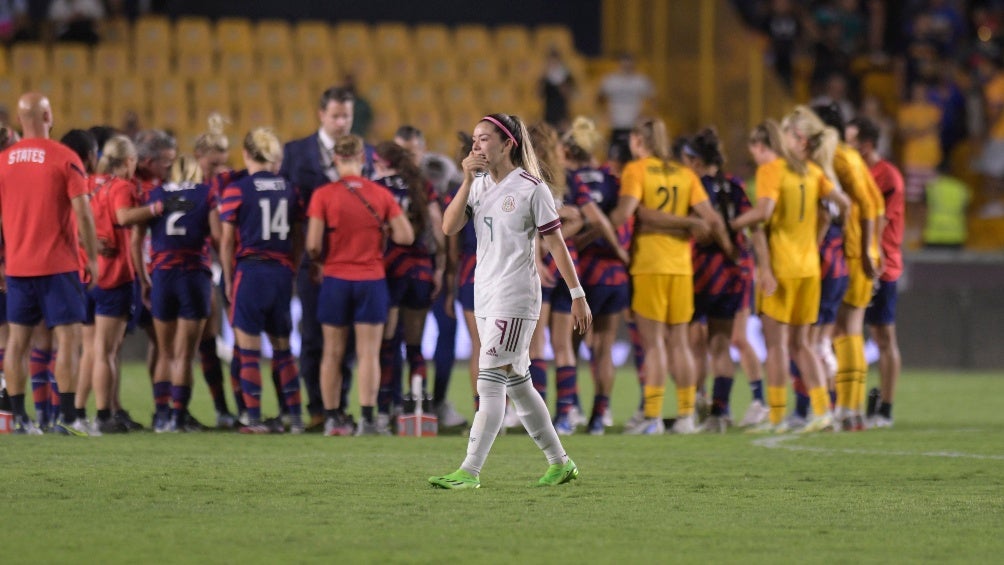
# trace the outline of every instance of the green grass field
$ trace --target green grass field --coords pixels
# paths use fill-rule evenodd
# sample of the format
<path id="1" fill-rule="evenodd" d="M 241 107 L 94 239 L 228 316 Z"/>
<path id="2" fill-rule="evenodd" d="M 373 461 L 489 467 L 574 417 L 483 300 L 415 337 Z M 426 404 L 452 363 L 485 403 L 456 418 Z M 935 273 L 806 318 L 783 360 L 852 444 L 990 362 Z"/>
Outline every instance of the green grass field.
<path id="1" fill-rule="evenodd" d="M 467 441 L 457 434 L 432 438 L 325 438 L 321 436 L 241 436 L 231 433 L 160 435 L 146 433 L 90 438 L 0 436 L 1 517 L 0 558 L 4 563 L 83 563 L 515 562 L 846 562 L 998 562 L 1004 549 L 1004 418 L 1001 414 L 1004 374 L 907 371 L 901 381 L 894 430 L 761 438 L 733 431 L 723 436 L 645 437 L 574 435 L 564 443 L 581 470 L 580 480 L 551 490 L 528 487 L 547 467 L 542 455 L 522 432 L 499 437 L 482 475 L 483 488 L 477 491 L 433 491 L 425 478 L 454 470 L 463 458 Z M 139 366 L 128 366 L 123 399 L 134 415 L 145 422 L 153 406 Z M 637 384 L 632 373 L 623 372 L 612 400 L 618 423 L 629 417 L 637 400 Z M 204 384 L 198 383 L 192 412 L 205 422 L 213 419 Z M 460 372 L 450 396 L 469 413 L 469 385 Z M 741 377 L 733 393 L 735 414 L 741 416 L 750 395 Z M 587 382 L 580 383 L 587 410 L 592 398 Z"/>

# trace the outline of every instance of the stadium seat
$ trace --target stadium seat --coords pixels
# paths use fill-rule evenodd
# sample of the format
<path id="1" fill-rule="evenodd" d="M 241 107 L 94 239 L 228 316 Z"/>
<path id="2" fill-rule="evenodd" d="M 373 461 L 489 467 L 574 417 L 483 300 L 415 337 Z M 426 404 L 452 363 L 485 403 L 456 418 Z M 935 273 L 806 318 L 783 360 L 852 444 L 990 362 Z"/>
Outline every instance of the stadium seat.
<path id="1" fill-rule="evenodd" d="M 166 76 L 172 72 L 169 53 L 158 48 L 147 47 L 134 52 L 133 69 L 134 73 L 143 77 L 154 78 Z"/>
<path id="2" fill-rule="evenodd" d="M 333 35 L 333 50 L 344 64 L 347 57 L 355 56 L 361 53 L 372 53 L 378 49 L 373 40 L 369 25 L 362 22 L 340 22 L 334 26 Z"/>
<path id="3" fill-rule="evenodd" d="M 256 67 L 262 74 L 271 78 L 286 80 L 293 79 L 297 74 L 297 59 L 291 50 L 285 49 L 277 49 L 258 54 Z"/>
<path id="4" fill-rule="evenodd" d="M 242 108 L 238 123 L 241 124 L 241 131 L 247 132 L 254 128 L 261 127 L 268 127 L 274 129 L 278 132 L 279 121 L 273 104 L 267 103 L 265 104 L 254 104 L 246 105 Z"/>
<path id="5" fill-rule="evenodd" d="M 123 74 L 111 78 L 109 85 L 110 90 L 109 107 L 111 117 L 121 116 L 126 110 L 132 110 L 145 117 L 148 112 L 147 101 L 148 103 L 146 80 L 136 75 Z"/>
<path id="6" fill-rule="evenodd" d="M 459 66 L 455 58 L 451 55 L 425 58 L 425 64 L 424 79 L 434 84 L 445 86 L 455 83 L 460 79 Z"/>
<path id="7" fill-rule="evenodd" d="M 55 73 L 64 77 L 82 77 L 91 75 L 91 53 L 89 49 L 83 45 L 65 44 L 57 44 L 52 47 L 51 55 L 52 71 Z"/>
<path id="8" fill-rule="evenodd" d="M 484 114 L 485 110 L 472 101 L 468 104 L 448 105 L 444 114 L 445 126 L 445 131 L 449 132 L 452 139 L 454 132 L 463 132 L 470 134 L 477 122 Z"/>
<path id="9" fill-rule="evenodd" d="M 17 43 L 10 50 L 10 69 L 12 73 L 25 77 L 36 77 L 43 76 L 49 73 L 49 66 L 48 55 L 45 45 L 38 43 Z"/>
<path id="10" fill-rule="evenodd" d="M 173 50 L 175 33 L 168 18 L 164 16 L 145 15 L 139 18 L 133 26 L 132 44 L 135 51 L 147 46 L 169 53 Z"/>
<path id="11" fill-rule="evenodd" d="M 189 99 L 188 90 L 188 84 L 182 78 L 172 75 L 166 75 L 161 77 L 157 77 L 149 80 L 149 86 L 147 93 L 154 108 L 160 104 L 180 104 L 187 107 Z"/>
<path id="12" fill-rule="evenodd" d="M 315 103 L 308 106 L 302 106 L 286 105 L 281 108 L 281 120 L 279 124 L 279 131 L 281 139 L 289 140 L 301 137 L 317 131 L 318 125 L 317 112 Z"/>
<path id="13" fill-rule="evenodd" d="M 490 51 L 478 51 L 471 54 L 463 59 L 464 66 L 463 73 L 471 80 L 476 81 L 499 81 L 509 78 L 503 76 L 504 68 L 502 59 L 494 53 Z"/>
<path id="14" fill-rule="evenodd" d="M 363 96 L 373 108 L 374 112 L 386 110 L 397 109 L 401 106 L 399 88 L 396 84 L 384 81 L 374 83 L 363 91 Z"/>
<path id="15" fill-rule="evenodd" d="M 118 76 L 129 73 L 131 68 L 129 64 L 129 55 L 126 47 L 122 45 L 101 43 L 93 49 L 93 73 L 97 76 L 107 77 Z"/>
<path id="16" fill-rule="evenodd" d="M 86 99 L 79 97 L 72 97 L 67 109 L 67 123 L 70 129 L 75 128 L 85 129 L 96 125 L 107 124 L 111 122 L 107 110 L 107 105 L 102 100 Z"/>
<path id="17" fill-rule="evenodd" d="M 294 28 L 294 42 L 296 52 L 301 56 L 311 53 L 329 53 L 332 51 L 331 46 L 331 28 L 326 22 L 320 21 L 299 21 Z"/>
<path id="18" fill-rule="evenodd" d="M 400 92 L 401 102 L 406 106 L 435 106 L 439 104 L 440 100 L 440 94 L 436 88 L 431 84 L 426 82 L 416 82 L 408 84 L 402 85 Z"/>
<path id="19" fill-rule="evenodd" d="M 440 24 L 417 24 L 414 30 L 414 47 L 417 54 L 428 63 L 431 63 L 433 59 L 445 56 L 452 52 L 452 41 L 450 31 L 446 25 Z"/>
<path id="20" fill-rule="evenodd" d="M 294 48 L 291 26 L 286 20 L 282 20 L 269 19 L 259 21 L 254 28 L 253 38 L 255 51 L 262 57 L 273 51 L 292 52 Z"/>
<path id="21" fill-rule="evenodd" d="M 67 82 L 63 77 L 50 74 L 49 75 L 41 76 L 28 77 L 25 84 L 26 90 L 38 92 L 47 96 L 53 109 L 56 113 L 57 117 L 65 114 L 68 96 L 67 91 Z"/>
<path id="22" fill-rule="evenodd" d="M 406 87 L 422 79 L 422 74 L 419 61 L 414 58 L 411 54 L 401 53 L 382 53 L 382 63 L 383 72 L 380 79 Z"/>
<path id="23" fill-rule="evenodd" d="M 410 28 L 402 22 L 386 22 L 376 24 L 373 35 L 374 41 L 374 50 L 386 61 L 393 57 L 406 56 L 414 52 L 415 47 Z"/>
<path id="24" fill-rule="evenodd" d="M 320 95 L 312 90 L 308 81 L 300 79 L 296 80 L 274 81 L 274 90 L 280 109 L 285 113 L 286 109 L 299 107 L 308 108 L 313 108 L 316 102 L 315 99 Z"/>
<path id="25" fill-rule="evenodd" d="M 162 99 L 153 105 L 150 122 L 151 127 L 162 129 L 172 130 L 177 133 L 182 131 L 187 132 L 196 129 L 192 121 L 188 105 L 175 100 L 168 100 Z"/>
<path id="26" fill-rule="evenodd" d="M 259 69 L 254 56 L 250 51 L 246 52 L 231 51 L 226 53 L 220 53 L 219 70 L 220 75 L 232 79 L 238 80 L 251 77 L 258 73 Z"/>
<path id="27" fill-rule="evenodd" d="M 493 113 L 497 112 L 516 113 L 514 108 L 517 103 L 518 97 L 513 87 L 502 84 L 490 83 L 480 84 L 477 90 L 477 100 L 482 104 L 485 112 Z"/>
<path id="28" fill-rule="evenodd" d="M 463 24 L 456 27 L 454 33 L 454 51 L 465 54 L 483 52 L 491 48 L 492 43 L 486 26 L 478 24 Z"/>
<path id="29" fill-rule="evenodd" d="M 212 27 L 208 18 L 195 16 L 184 16 L 177 19 L 174 32 L 174 42 L 177 52 L 200 52 L 209 57 L 213 56 L 214 43 Z"/>
<path id="30" fill-rule="evenodd" d="M 0 45 L 0 76 L 4 76 L 8 74 L 9 70 L 8 61 L 8 49 L 4 46 Z"/>
<path id="31" fill-rule="evenodd" d="M 216 24 L 215 35 L 217 52 L 223 55 L 230 53 L 250 53 L 256 50 L 250 20 L 243 18 L 228 18 L 220 18 Z"/>
<path id="32" fill-rule="evenodd" d="M 504 25 L 497 28 L 494 35 L 494 46 L 506 54 L 506 59 L 510 60 L 523 57 L 538 58 L 543 55 L 533 52 L 530 33 L 526 26 L 518 25 Z"/>
<path id="33" fill-rule="evenodd" d="M 315 79 L 323 78 L 328 81 L 334 81 L 339 80 L 341 75 L 337 61 L 330 53 L 323 53 L 313 52 L 299 55 L 297 59 L 300 77 L 309 77 Z"/>
<path id="34" fill-rule="evenodd" d="M 224 78 L 212 78 L 210 79 L 196 81 L 192 84 L 193 98 L 192 97 L 194 114 L 198 116 L 207 116 L 213 112 L 217 112 L 226 117 L 235 115 L 231 93 L 231 81 Z"/>
<path id="35" fill-rule="evenodd" d="M 278 99 L 272 95 L 271 83 L 263 79 L 251 79 L 232 84 L 231 87 L 231 99 L 236 106 L 235 110 L 238 115 L 242 112 L 244 107 L 248 107 L 279 104 Z"/>
<path id="36" fill-rule="evenodd" d="M 71 82 L 71 88 L 70 97 L 68 103 L 68 110 L 72 112 L 73 108 L 77 105 L 84 105 L 90 103 L 105 106 L 109 98 L 108 82 L 104 77 L 90 76 L 76 79 Z"/>
<path id="37" fill-rule="evenodd" d="M 557 48 L 562 55 L 569 56 L 576 52 L 573 37 L 568 27 L 560 25 L 543 25 L 537 26 L 534 31 L 533 48 L 534 52 L 541 54 L 546 54 L 552 47 Z"/>
<path id="38" fill-rule="evenodd" d="M 196 79 L 205 79 L 213 77 L 217 74 L 217 69 L 213 63 L 214 59 L 206 54 L 198 51 L 183 51 L 178 53 L 176 60 L 176 73 L 187 78 Z"/>
<path id="39" fill-rule="evenodd" d="M 402 120 L 401 124 L 408 124 L 416 127 L 423 131 L 426 136 L 433 135 L 440 135 L 440 132 L 448 130 L 448 123 L 443 114 L 436 106 L 406 106 L 401 116 Z"/>
<path id="40" fill-rule="evenodd" d="M 99 24 L 100 28 L 99 33 L 102 44 L 108 44 L 131 45 L 133 33 L 133 26 L 128 19 L 121 17 L 113 17 L 102 20 Z"/>
<path id="41" fill-rule="evenodd" d="M 367 52 L 360 52 L 346 59 L 341 57 L 339 59 L 341 74 L 334 77 L 331 84 L 338 84 L 344 82 L 344 75 L 351 74 L 354 78 L 358 89 L 364 90 L 377 82 L 383 81 L 384 78 L 383 69 L 380 61 Z"/>
<path id="42" fill-rule="evenodd" d="M 16 108 L 16 103 L 18 99 L 25 91 L 25 85 L 22 77 L 8 74 L 4 74 L 0 76 L 0 105 L 4 105 L 9 109 Z"/>
<path id="43" fill-rule="evenodd" d="M 373 120 L 370 131 L 370 138 L 376 140 L 391 140 L 398 127 L 404 123 L 400 112 L 396 107 L 378 110 L 374 109 L 373 116 Z"/>

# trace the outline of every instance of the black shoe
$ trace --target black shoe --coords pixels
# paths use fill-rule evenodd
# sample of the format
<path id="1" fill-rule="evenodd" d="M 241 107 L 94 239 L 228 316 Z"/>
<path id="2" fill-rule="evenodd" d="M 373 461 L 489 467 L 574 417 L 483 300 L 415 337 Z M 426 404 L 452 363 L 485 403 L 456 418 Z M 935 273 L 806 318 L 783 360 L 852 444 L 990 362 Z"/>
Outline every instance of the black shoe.
<path id="1" fill-rule="evenodd" d="M 880 396 L 880 392 L 877 387 L 873 387 L 868 394 L 866 406 L 866 417 L 871 418 L 875 416 L 877 412 Z"/>
<path id="2" fill-rule="evenodd" d="M 126 433 L 130 431 L 127 425 L 115 418 L 110 418 L 106 420 L 98 420 L 97 422 L 98 430 L 103 434 L 117 434 Z"/>
<path id="3" fill-rule="evenodd" d="M 126 427 L 128 431 L 140 431 L 144 429 L 143 425 L 133 420 L 127 410 L 119 410 L 113 415 L 113 419 L 117 422 L 120 423 Z"/>
<path id="4" fill-rule="evenodd" d="M 276 416 L 278 417 L 269 418 L 263 421 L 262 424 L 269 429 L 269 432 L 275 434 L 280 434 L 285 432 L 285 427 L 282 420 L 282 416 Z"/>
<path id="5" fill-rule="evenodd" d="M 178 431 L 187 432 L 200 432 L 208 430 L 209 428 L 201 423 L 188 412 L 187 411 L 178 416 L 178 423 L 177 427 Z"/>

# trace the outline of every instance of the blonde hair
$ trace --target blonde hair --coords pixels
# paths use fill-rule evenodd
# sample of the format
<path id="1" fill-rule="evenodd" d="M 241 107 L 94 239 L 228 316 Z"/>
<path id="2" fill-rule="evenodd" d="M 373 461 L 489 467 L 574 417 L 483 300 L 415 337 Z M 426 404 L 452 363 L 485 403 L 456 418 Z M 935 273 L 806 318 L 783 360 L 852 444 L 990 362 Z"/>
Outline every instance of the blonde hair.
<path id="1" fill-rule="evenodd" d="M 524 138 L 532 142 L 541 178 L 550 189 L 554 197 L 559 200 L 563 199 L 567 190 L 567 181 L 564 171 L 559 162 L 559 140 L 557 131 L 551 126 L 544 122 L 538 122 L 529 128 L 529 136 Z"/>
<path id="2" fill-rule="evenodd" d="M 244 139 L 243 144 L 244 149 L 252 160 L 258 163 L 277 163 L 281 161 L 283 153 L 281 144 L 277 136 L 272 129 L 264 127 L 259 127 L 248 132 Z"/>
<path id="3" fill-rule="evenodd" d="M 671 160 L 671 155 L 668 130 L 664 121 L 658 118 L 641 118 L 636 123 L 631 132 L 639 136 L 644 147 L 656 157 L 667 163 Z"/>
<path id="4" fill-rule="evenodd" d="M 352 158 L 357 156 L 364 151 L 364 143 L 361 137 L 353 134 L 349 134 L 341 137 L 335 142 L 334 149 L 334 154 L 339 157 L 344 158 Z"/>
<path id="5" fill-rule="evenodd" d="M 185 155 L 177 158 L 172 166 L 170 178 L 171 182 L 179 184 L 186 183 L 201 183 L 203 180 L 203 173 L 196 158 Z"/>
<path id="6" fill-rule="evenodd" d="M 194 156 L 199 157 L 211 151 L 227 152 L 229 149 L 229 139 L 224 133 L 226 121 L 221 114 L 214 112 L 208 116 L 208 130 L 197 137 L 194 146 Z"/>
<path id="7" fill-rule="evenodd" d="M 572 160 L 579 162 L 590 161 L 594 152 L 603 139 L 597 129 L 594 121 L 584 116 L 577 116 L 573 121 L 570 128 L 565 134 L 562 139 L 566 152 Z"/>
<path id="8" fill-rule="evenodd" d="M 102 155 L 98 164 L 98 172 L 102 174 L 107 174 L 125 165 L 129 158 L 137 158 L 137 151 L 136 147 L 128 137 L 123 135 L 115 135 L 106 142 L 102 150 Z"/>
<path id="9" fill-rule="evenodd" d="M 789 166 L 794 170 L 804 169 L 804 164 L 792 157 L 790 150 L 786 147 L 783 140 L 781 127 L 775 120 L 768 118 L 753 128 L 748 139 L 749 145 L 759 143 L 764 145 L 778 156 L 784 159 Z"/>
<path id="10" fill-rule="evenodd" d="M 799 105 L 782 120 L 781 127 L 785 130 L 790 130 L 806 140 L 806 148 L 810 159 L 820 166 L 829 178 L 836 183 L 836 177 L 833 167 L 833 158 L 840 139 L 840 134 L 836 129 L 828 126 L 809 108 L 803 105 Z M 793 168 L 801 174 L 806 174 L 806 166 L 796 158 L 792 160 L 799 163 L 797 167 L 793 163 Z"/>

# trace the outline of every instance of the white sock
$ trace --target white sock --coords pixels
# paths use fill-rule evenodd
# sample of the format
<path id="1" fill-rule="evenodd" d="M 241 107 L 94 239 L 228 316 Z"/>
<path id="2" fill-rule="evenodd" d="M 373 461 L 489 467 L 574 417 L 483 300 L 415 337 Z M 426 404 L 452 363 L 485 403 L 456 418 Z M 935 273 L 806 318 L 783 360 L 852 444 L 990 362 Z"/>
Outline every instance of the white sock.
<path id="1" fill-rule="evenodd" d="M 507 375 L 502 371 L 494 369 L 482 369 L 479 373 L 477 384 L 477 391 L 480 397 L 479 408 L 475 415 L 469 436 L 467 456 L 459 468 L 475 476 L 479 475 L 493 443 L 501 428 L 505 411 Z"/>
<path id="2" fill-rule="evenodd" d="M 568 458 L 553 425 L 545 403 L 538 392 L 533 388 L 529 373 L 520 376 L 510 373 L 507 391 L 515 406 L 520 419 L 526 430 L 539 448 L 544 452 L 549 464 L 563 464 L 567 462 Z"/>

